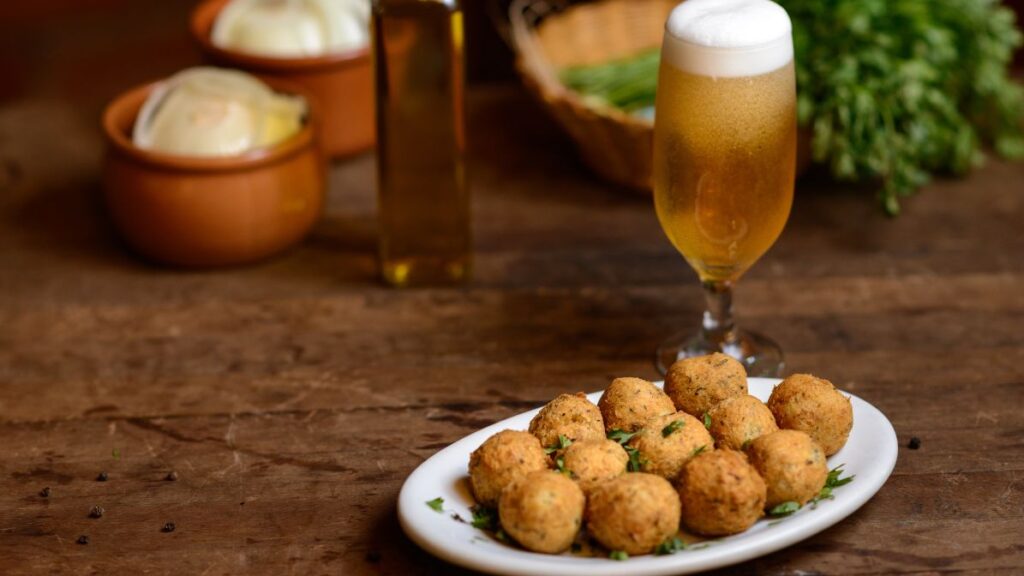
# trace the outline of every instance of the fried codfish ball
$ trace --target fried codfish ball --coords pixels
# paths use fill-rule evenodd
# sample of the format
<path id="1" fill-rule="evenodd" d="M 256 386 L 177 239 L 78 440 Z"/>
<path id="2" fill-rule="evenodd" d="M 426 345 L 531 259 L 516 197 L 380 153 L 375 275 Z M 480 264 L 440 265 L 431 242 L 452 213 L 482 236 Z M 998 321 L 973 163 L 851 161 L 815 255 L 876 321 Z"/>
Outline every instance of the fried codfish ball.
<path id="1" fill-rule="evenodd" d="M 676 410 L 670 398 L 650 382 L 639 378 L 626 377 L 615 379 L 602 395 L 598 403 L 603 418 L 606 431 L 618 429 L 629 432 L 635 431 L 642 427 L 644 422 L 656 416 L 674 413 Z"/>
<path id="2" fill-rule="evenodd" d="M 737 360 L 720 352 L 704 356 L 685 358 L 677 361 L 669 369 L 666 375 L 664 388 L 678 409 L 700 418 L 716 404 L 729 397 L 747 394 L 748 390 L 745 367 Z"/>
<path id="3" fill-rule="evenodd" d="M 618 442 L 608 439 L 577 441 L 563 451 L 561 456 L 563 469 L 568 471 L 586 493 L 602 482 L 616 477 L 625 473 L 629 458 L 626 452 Z"/>
<path id="4" fill-rule="evenodd" d="M 549 460 L 536 437 L 524 431 L 503 430 L 490 437 L 470 455 L 469 470 L 472 489 L 478 503 L 484 506 L 493 507 L 497 504 L 502 490 L 514 480 L 524 477 L 529 473 L 548 468 Z"/>
<path id="5" fill-rule="evenodd" d="M 806 374 L 795 374 L 790 376 L 774 388 L 767 404 L 780 428 L 804 431 L 821 446 L 827 456 L 834 454 L 840 450 L 845 444 L 853 425 L 853 414 L 850 399 L 839 392 L 830 381 Z"/>
<path id="6" fill-rule="evenodd" d="M 658 475 L 674 481 L 686 463 L 697 454 L 714 448 L 714 441 L 702 422 L 684 412 L 677 412 L 672 414 L 652 418 L 645 423 L 642 430 L 630 439 L 629 446 L 639 451 L 642 471 Z"/>
<path id="7" fill-rule="evenodd" d="M 562 435 L 574 442 L 586 440 L 596 440 L 605 439 L 604 422 L 599 408 L 587 399 L 585 393 L 561 394 L 545 405 L 531 421 L 528 431 L 538 438 L 544 448 L 559 446 L 559 436 Z"/>
<path id="8" fill-rule="evenodd" d="M 680 517 L 680 506 L 679 497 L 669 481 L 660 476 L 644 473 L 629 473 L 599 484 L 589 495 L 586 514 L 588 533 L 608 550 L 620 550 L 632 555 L 649 553 L 665 540 L 677 534 Z"/>
<path id="9" fill-rule="evenodd" d="M 581 488 L 566 476 L 553 470 L 547 470 L 530 473 L 511 482 L 501 493 L 498 508 L 501 525 L 505 532 L 526 549 L 537 552 L 555 554 L 563 551 L 571 545 L 580 529 L 585 507 L 585 497 Z"/>
<path id="10" fill-rule="evenodd" d="M 793 501 L 803 505 L 817 495 L 825 484 L 828 474 L 828 467 L 823 449 L 806 433 L 794 430 L 779 430 L 759 437 L 751 442 L 746 451 L 750 463 L 759 472 L 767 487 L 766 509 L 770 509 L 784 502 Z"/>
<path id="11" fill-rule="evenodd" d="M 699 534 L 715 536 L 739 533 L 753 525 L 763 515 L 766 498 L 766 486 L 764 481 L 742 453 L 731 450 L 716 450 L 696 456 L 685 465 L 678 481 L 678 491 L 682 506 L 682 522 L 689 529 Z"/>
<path id="12" fill-rule="evenodd" d="M 728 398 L 712 407 L 708 412 L 711 424 L 710 431 L 716 442 L 716 447 L 736 450 L 740 450 L 748 443 L 760 436 L 778 430 L 775 418 L 767 406 L 756 397 L 749 395 L 742 395 Z"/>

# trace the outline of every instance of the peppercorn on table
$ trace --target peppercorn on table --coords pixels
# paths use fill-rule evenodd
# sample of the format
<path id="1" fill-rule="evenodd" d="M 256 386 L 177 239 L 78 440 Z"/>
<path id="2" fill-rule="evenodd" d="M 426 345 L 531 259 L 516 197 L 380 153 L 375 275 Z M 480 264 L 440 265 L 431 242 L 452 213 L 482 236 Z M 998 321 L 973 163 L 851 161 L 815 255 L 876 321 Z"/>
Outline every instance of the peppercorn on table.
<path id="1" fill-rule="evenodd" d="M 663 337 L 694 322 L 701 312 L 700 289 L 659 229 L 650 200 L 613 189 L 589 174 L 549 118 L 515 83 L 471 87 L 468 114 L 474 235 L 474 279 L 463 289 L 393 290 L 379 284 L 375 260 L 373 155 L 334 164 L 325 216 L 305 243 L 278 258 L 248 267 L 199 272 L 156 267 L 129 253 L 116 237 L 99 201 L 100 136 L 95 114 L 106 92 L 191 63 L 187 50 L 168 50 L 154 62 L 136 63 L 65 98 L 34 85 L 0 99 L 0 526 L 0 573 L 403 574 L 463 573 L 418 549 L 400 531 L 394 505 L 403 479 L 426 457 L 473 430 L 543 403 L 557 393 L 603 389 L 614 375 L 654 378 L 653 351 Z M 793 213 L 778 243 L 739 285 L 738 312 L 747 327 L 771 333 L 787 353 L 787 372 L 817 372 L 880 408 L 895 425 L 901 448 L 894 475 L 874 498 L 848 519 L 806 541 L 720 574 L 1012 574 L 1024 569 L 1024 296 L 1024 165 L 992 161 L 965 180 L 937 180 L 905 203 L 902 217 L 886 218 L 864 189 L 835 184 L 814 171 L 798 183 Z M 182 10 L 182 3 L 161 4 L 151 15 L 125 15 L 151 25 Z"/>

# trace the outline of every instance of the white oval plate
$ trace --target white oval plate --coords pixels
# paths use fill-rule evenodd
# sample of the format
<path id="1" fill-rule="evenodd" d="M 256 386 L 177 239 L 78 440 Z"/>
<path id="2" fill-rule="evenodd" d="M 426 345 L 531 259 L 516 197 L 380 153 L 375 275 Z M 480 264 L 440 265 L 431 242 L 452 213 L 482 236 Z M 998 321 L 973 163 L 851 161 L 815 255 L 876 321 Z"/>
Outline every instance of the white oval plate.
<path id="1" fill-rule="evenodd" d="M 532 553 L 497 541 L 486 533 L 453 519 L 453 513 L 469 520 L 474 501 L 469 490 L 467 469 L 470 453 L 494 433 L 504 429 L 525 430 L 538 409 L 526 412 L 479 430 L 443 449 L 423 463 L 408 477 L 399 495 L 398 506 L 399 519 L 406 534 L 425 550 L 446 561 L 479 571 L 509 575 L 648 576 L 691 573 L 735 564 L 776 551 L 818 533 L 853 513 L 878 491 L 892 472 L 898 453 L 897 437 L 890 422 L 880 411 L 860 398 L 851 395 L 855 424 L 843 450 L 828 459 L 830 469 L 843 463 L 845 475 L 856 475 L 852 482 L 834 490 L 834 499 L 821 501 L 815 508 L 808 506 L 781 520 L 762 519 L 744 533 L 709 541 L 709 547 L 695 547 L 664 556 L 646 555 L 619 561 L 601 558 Z M 749 378 L 749 393 L 766 401 L 778 379 Z M 425 502 L 442 497 L 444 513 L 435 512 Z M 587 395 L 596 404 L 601 392 Z"/>

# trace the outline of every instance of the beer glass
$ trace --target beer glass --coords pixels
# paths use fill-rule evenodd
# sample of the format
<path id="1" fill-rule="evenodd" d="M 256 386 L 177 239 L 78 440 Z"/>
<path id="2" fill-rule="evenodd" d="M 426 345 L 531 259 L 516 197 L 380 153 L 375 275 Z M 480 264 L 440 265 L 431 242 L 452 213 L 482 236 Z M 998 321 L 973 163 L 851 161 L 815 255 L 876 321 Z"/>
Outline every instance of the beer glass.
<path id="1" fill-rule="evenodd" d="M 656 99 L 654 150 L 654 198 L 658 219 L 668 238 L 695 271 L 703 285 L 707 306 L 699 332 L 673 335 L 658 348 L 657 365 L 662 374 L 678 359 L 720 351 L 741 360 L 750 375 L 776 376 L 784 366 L 781 349 L 768 338 L 737 328 L 732 317 L 732 287 L 745 271 L 772 246 L 785 225 L 792 203 L 796 154 L 796 95 L 790 20 L 783 9 L 769 0 L 688 0 L 674 9 L 666 26 Z"/>

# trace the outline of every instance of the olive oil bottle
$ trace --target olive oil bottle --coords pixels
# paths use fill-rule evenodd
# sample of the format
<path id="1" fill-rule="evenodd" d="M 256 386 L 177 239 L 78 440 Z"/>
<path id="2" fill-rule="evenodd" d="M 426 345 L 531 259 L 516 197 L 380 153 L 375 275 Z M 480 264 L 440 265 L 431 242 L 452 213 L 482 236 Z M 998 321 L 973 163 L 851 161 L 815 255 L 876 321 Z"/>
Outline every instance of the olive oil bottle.
<path id="1" fill-rule="evenodd" d="M 372 24 L 378 144 L 379 257 L 384 281 L 396 286 L 450 284 L 464 281 L 469 275 L 471 244 L 469 204 L 465 166 L 463 17 L 458 0 L 374 0 Z"/>

